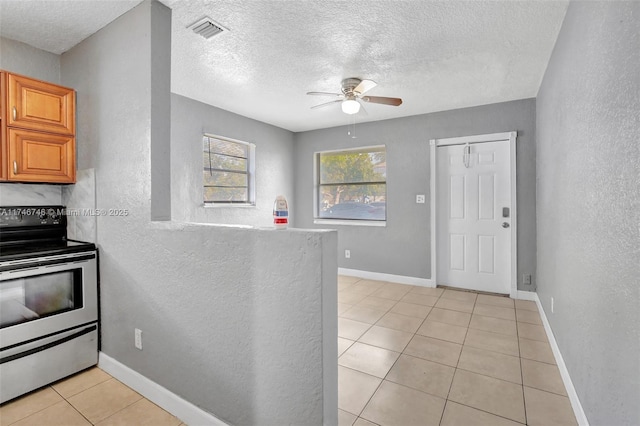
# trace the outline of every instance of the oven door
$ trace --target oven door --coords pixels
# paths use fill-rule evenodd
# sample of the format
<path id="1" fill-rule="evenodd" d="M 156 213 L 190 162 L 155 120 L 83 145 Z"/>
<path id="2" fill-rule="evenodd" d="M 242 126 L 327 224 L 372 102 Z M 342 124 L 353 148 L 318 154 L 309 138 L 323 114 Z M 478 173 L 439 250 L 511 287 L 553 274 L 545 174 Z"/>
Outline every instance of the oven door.
<path id="1" fill-rule="evenodd" d="M 56 334 L 86 324 L 97 321 L 98 317 L 97 261 L 95 252 L 85 252 L 8 262 L 3 262 L 0 266 L 0 350 L 4 351 L 14 346 L 47 336 Z"/>

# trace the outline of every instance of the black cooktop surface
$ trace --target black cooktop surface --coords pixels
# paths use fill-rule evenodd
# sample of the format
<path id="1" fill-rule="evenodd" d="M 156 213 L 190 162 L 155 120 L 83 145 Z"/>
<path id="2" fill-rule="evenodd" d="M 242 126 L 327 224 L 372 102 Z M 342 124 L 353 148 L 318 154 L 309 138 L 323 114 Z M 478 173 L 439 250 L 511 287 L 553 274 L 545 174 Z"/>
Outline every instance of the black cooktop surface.
<path id="1" fill-rule="evenodd" d="M 27 258 L 35 258 L 39 257 L 57 255 L 95 250 L 95 244 L 72 240 L 67 240 L 63 241 L 37 242 L 5 247 L 0 247 L 0 261 L 17 260 Z"/>
<path id="2" fill-rule="evenodd" d="M 67 239 L 67 214 L 65 206 L 56 205 L 48 206 L 0 206 L 0 261 L 7 261 L 82 252 L 95 250 L 95 244 Z"/>

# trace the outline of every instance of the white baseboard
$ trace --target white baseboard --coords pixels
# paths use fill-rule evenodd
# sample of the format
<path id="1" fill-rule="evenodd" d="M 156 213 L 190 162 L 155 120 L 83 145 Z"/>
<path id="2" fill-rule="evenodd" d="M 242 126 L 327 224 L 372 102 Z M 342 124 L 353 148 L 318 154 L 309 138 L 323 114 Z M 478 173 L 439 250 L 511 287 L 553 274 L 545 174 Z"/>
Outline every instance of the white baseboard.
<path id="1" fill-rule="evenodd" d="M 419 278 L 413 277 L 381 273 L 352 269 L 342 268 L 338 268 L 338 274 L 348 276 L 352 276 L 364 279 L 376 280 L 383 281 L 427 287 L 436 287 L 435 283 L 430 279 Z"/>
<path id="2" fill-rule="evenodd" d="M 522 293 L 528 293 L 534 296 L 532 299 L 525 299 L 528 300 L 534 300 L 537 304 L 540 315 L 542 321 L 550 344 L 558 367 L 562 378 L 570 401 L 577 421 L 580 426 L 589 426 L 588 420 L 580 402 L 576 391 L 571 379 L 567 368 L 565 364 L 554 336 L 548 320 L 537 293 L 519 291 L 518 296 Z"/>
<path id="3" fill-rule="evenodd" d="M 516 299 L 523 300 L 533 301 L 537 301 L 538 300 L 537 293 L 533 292 L 527 291 L 518 290 L 516 294 Z"/>
<path id="4" fill-rule="evenodd" d="M 185 423 L 189 425 L 198 425 L 229 426 L 211 414 L 201 409 L 128 367 L 100 351 L 98 366 L 103 370 L 154 403 L 178 418 Z"/>

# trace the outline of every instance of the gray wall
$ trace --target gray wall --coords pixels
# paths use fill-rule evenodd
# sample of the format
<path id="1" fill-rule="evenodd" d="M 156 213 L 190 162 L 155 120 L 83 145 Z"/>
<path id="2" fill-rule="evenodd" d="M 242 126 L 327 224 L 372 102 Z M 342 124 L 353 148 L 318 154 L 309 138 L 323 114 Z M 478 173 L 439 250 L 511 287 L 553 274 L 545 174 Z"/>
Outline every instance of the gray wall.
<path id="1" fill-rule="evenodd" d="M 11 39 L 0 37 L 0 69 L 57 84 L 60 84 L 60 56 Z"/>
<path id="2" fill-rule="evenodd" d="M 171 99 L 171 128 L 172 216 L 174 220 L 228 224 L 240 224 L 256 226 L 273 226 L 273 204 L 276 196 L 282 194 L 292 201 L 294 180 L 293 175 L 293 133 L 286 130 L 238 115 L 173 93 Z M 256 144 L 256 207 L 223 206 L 203 207 L 202 144 L 202 133 L 208 133 Z M 293 208 L 290 215 L 295 218 Z"/>
<path id="3" fill-rule="evenodd" d="M 511 131 L 517 130 L 518 252 L 518 289 L 532 290 L 534 286 L 523 286 L 521 282 L 522 274 L 534 274 L 536 267 L 535 168 L 535 99 L 523 100 L 356 125 L 356 140 L 348 136 L 346 126 L 305 132 L 296 134 L 295 168 L 296 178 L 295 196 L 296 226 L 308 228 L 329 226 L 313 224 L 313 195 L 314 191 L 313 153 L 318 151 L 384 144 L 387 148 L 387 227 L 338 226 L 338 263 L 340 267 L 421 278 L 431 278 L 430 255 L 430 164 L 429 139 Z M 415 204 L 415 194 L 426 194 L 427 204 Z M 351 259 L 344 259 L 344 249 L 351 249 Z"/>
<path id="4" fill-rule="evenodd" d="M 170 30 L 171 11 L 158 2 L 146 1 L 62 55 L 62 81 L 78 90 L 78 146 L 79 168 L 95 168 L 97 208 L 123 208 L 131 213 L 125 217 L 98 216 L 97 239 L 101 254 L 102 349 L 104 353 L 230 424 L 310 424 L 337 424 L 337 372 L 336 233 L 328 232 L 262 230 L 150 221 L 152 210 L 153 160 L 165 165 L 167 159 L 152 154 L 157 134 L 153 123 L 171 120 L 169 108 L 153 108 L 152 103 L 169 93 L 168 78 L 157 73 L 170 73 L 168 66 L 151 69 L 151 53 L 167 55 L 171 44 L 162 44 Z M 134 328 L 143 330 L 143 351 L 135 350 L 132 337 Z"/>
<path id="5" fill-rule="evenodd" d="M 636 2 L 571 2 L 537 99 L 537 145 L 538 293 L 583 407 L 591 425 L 639 425 L 640 418 L 640 236 L 640 3 Z M 550 301 L 553 296 L 555 313 L 551 312 Z"/>
<path id="6" fill-rule="evenodd" d="M 171 120 L 165 119 L 171 116 L 171 92 L 165 88 L 170 87 L 171 49 L 166 47 L 171 45 L 171 12 L 167 23 L 162 31 L 155 31 L 150 41 L 150 63 L 151 87 L 157 89 L 151 91 L 151 116 L 161 118 L 151 121 L 150 126 L 151 148 L 151 212 L 150 216 L 151 220 L 171 220 L 171 172 L 171 152 Z M 152 14 L 158 15 L 157 19 L 162 21 L 164 13 L 160 7 L 152 8 Z"/>
<path id="7" fill-rule="evenodd" d="M 26 44 L 9 39 L 0 37 L 0 69 L 8 71 L 53 83 L 60 84 L 60 56 L 30 46 Z M 58 185 L 20 184 L 12 184 L 0 183 L 0 205 L 6 206 L 13 205 L 42 205 L 61 204 L 61 196 L 62 187 Z"/>

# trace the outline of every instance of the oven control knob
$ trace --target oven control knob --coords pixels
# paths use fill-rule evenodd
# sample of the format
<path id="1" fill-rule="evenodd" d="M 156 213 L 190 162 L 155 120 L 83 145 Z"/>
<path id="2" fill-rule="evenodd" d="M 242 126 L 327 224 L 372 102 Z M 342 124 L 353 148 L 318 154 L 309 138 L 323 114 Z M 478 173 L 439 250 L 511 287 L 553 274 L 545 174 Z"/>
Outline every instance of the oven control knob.
<path id="1" fill-rule="evenodd" d="M 42 220 L 46 219 L 47 217 L 47 213 L 44 211 L 42 211 L 40 212 L 38 217 Z"/>
<path id="2" fill-rule="evenodd" d="M 57 212 L 55 210 L 51 209 L 50 211 L 49 209 L 48 216 L 53 220 L 55 220 L 59 218 L 59 216 Z"/>

